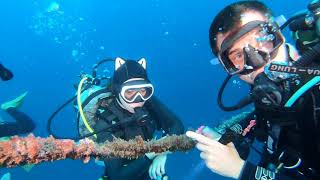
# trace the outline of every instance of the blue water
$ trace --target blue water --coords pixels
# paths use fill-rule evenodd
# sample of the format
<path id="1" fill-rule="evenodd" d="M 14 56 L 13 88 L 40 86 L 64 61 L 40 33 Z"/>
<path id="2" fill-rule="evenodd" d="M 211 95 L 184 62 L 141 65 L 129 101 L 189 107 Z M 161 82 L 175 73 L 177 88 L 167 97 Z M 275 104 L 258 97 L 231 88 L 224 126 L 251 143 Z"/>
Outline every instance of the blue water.
<path id="1" fill-rule="evenodd" d="M 30 92 L 21 110 L 30 115 L 37 122 L 37 127 L 34 133 L 38 136 L 48 136 L 46 129 L 46 122 L 48 118 L 55 109 L 75 92 L 73 84 L 79 80 L 77 76 L 82 71 L 90 72 L 92 65 L 103 58 L 120 56 L 124 58 L 137 59 L 143 57 L 147 59 L 149 75 L 155 86 L 157 96 L 180 117 L 187 129 L 194 129 L 203 124 L 213 126 L 234 114 L 222 112 L 217 106 L 216 100 L 218 91 L 225 75 L 222 67 L 216 64 L 211 53 L 208 41 L 208 30 L 211 22 L 216 13 L 226 5 L 235 1 L 227 0 L 203 0 L 199 1 L 191 0 L 141 0 L 137 1 L 127 0 L 55 0 L 34 0 L 22 1 L 2 0 L 0 7 L 0 61 L 14 72 L 15 78 L 8 82 L 1 82 L 0 98 L 1 103 L 26 91 Z M 12 180 L 21 179 L 97 179 L 103 172 L 103 168 L 92 163 L 84 164 L 80 161 L 65 160 L 52 163 L 44 163 L 37 166 L 29 173 L 25 172 L 20 168 L 6 169 L 1 169 L 0 173 L 12 172 Z M 180 153 L 170 155 L 167 164 L 167 172 L 172 179 L 182 179 L 186 180 L 201 179 L 224 179 L 208 170 L 200 159 L 198 151 L 195 150 L 186 154 Z M 274 10 L 277 15 L 283 14 L 288 17 L 308 4 L 304 1 L 274 1 L 263 1 Z M 70 107 L 59 116 L 54 126 L 57 132 L 66 135 L 75 135 L 75 115 Z M 236 79 L 228 87 L 226 101 L 236 100 L 247 93 L 247 88 L 245 84 Z M 2 111 L 1 117 L 8 118 Z"/>

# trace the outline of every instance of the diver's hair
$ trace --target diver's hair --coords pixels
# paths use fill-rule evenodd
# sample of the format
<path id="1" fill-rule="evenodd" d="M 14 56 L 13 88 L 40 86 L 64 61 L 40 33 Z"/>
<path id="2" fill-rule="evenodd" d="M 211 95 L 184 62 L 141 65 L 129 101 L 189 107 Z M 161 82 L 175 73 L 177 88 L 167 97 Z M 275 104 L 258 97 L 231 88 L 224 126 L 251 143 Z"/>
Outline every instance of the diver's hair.
<path id="1" fill-rule="evenodd" d="M 225 33 L 238 28 L 241 18 L 241 14 L 245 12 L 246 11 L 251 10 L 260 12 L 264 15 L 273 16 L 272 11 L 263 3 L 259 1 L 253 0 L 247 0 L 243 1 L 239 1 L 231 4 L 226 7 L 217 14 L 212 23 L 210 27 L 209 34 L 210 45 L 213 53 L 217 56 L 218 52 L 218 48 L 216 43 L 216 37 L 218 33 Z"/>

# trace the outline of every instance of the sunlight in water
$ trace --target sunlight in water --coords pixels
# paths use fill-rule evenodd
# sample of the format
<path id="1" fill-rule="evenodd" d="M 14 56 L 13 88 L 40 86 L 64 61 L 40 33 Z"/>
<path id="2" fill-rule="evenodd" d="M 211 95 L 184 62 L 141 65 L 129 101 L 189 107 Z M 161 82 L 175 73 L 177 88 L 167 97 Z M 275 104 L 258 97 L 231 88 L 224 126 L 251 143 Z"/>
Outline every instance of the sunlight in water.
<path id="1" fill-rule="evenodd" d="M 49 6 L 47 10 L 47 12 L 49 12 L 58 11 L 60 7 L 60 5 L 56 2 L 52 2 Z"/>

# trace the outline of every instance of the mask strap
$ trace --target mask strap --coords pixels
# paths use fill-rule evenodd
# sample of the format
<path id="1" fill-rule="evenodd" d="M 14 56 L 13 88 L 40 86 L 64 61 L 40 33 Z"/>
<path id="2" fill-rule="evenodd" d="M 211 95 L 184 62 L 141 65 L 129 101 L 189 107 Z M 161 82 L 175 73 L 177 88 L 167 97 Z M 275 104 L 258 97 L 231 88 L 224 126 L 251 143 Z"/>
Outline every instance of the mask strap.
<path id="1" fill-rule="evenodd" d="M 267 23 L 263 21 L 253 21 L 246 24 L 238 31 L 229 35 L 222 43 L 220 52 L 224 52 L 226 50 L 236 41 L 241 38 L 241 37 L 262 24 L 263 24 Z"/>

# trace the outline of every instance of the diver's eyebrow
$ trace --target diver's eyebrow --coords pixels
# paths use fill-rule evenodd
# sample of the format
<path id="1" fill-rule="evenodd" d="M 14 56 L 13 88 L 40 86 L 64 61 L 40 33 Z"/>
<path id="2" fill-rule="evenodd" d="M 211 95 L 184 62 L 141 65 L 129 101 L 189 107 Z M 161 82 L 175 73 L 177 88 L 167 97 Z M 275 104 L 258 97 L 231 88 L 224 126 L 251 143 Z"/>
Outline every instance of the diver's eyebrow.
<path id="1" fill-rule="evenodd" d="M 235 48 L 237 49 L 230 50 L 228 53 L 228 55 L 230 55 L 240 50 L 240 48 Z"/>

